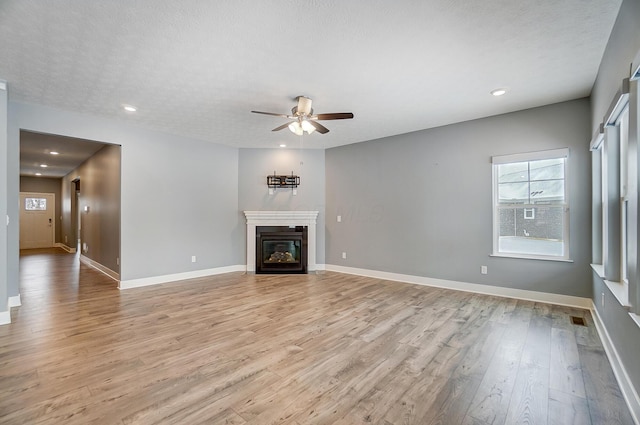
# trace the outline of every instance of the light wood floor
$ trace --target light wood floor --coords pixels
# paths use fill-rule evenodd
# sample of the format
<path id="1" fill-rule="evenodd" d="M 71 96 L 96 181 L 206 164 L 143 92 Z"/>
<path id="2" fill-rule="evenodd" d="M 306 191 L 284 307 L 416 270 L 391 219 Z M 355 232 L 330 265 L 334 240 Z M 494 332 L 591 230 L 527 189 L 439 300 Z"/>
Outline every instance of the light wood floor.
<path id="1" fill-rule="evenodd" d="M 76 255 L 50 250 L 34 250 L 21 255 L 21 307 L 12 310 L 12 324 L 0 327 L 0 424 L 410 424 L 631 424 L 632 422 L 588 311 L 333 273 L 289 276 L 230 274 L 119 292 L 111 279 L 79 263 Z M 570 315 L 584 317 L 588 327 L 572 325 Z"/>

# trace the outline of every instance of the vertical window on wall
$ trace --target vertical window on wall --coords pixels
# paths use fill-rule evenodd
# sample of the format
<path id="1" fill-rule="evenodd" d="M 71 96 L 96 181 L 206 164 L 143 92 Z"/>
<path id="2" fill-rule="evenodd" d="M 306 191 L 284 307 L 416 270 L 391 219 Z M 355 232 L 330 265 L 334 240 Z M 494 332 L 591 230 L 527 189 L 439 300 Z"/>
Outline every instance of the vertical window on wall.
<path id="1" fill-rule="evenodd" d="M 629 169 L 635 169 L 635 165 L 631 161 L 629 154 L 629 109 L 627 106 L 621 114 L 616 123 L 616 126 L 619 133 L 620 147 L 620 191 L 621 235 L 621 280 L 628 283 L 627 272 L 627 261 L 628 257 L 627 253 L 628 229 L 627 213 L 629 196 Z"/>
<path id="2" fill-rule="evenodd" d="M 593 222 L 592 229 L 592 263 L 599 265 L 603 265 L 604 251 L 604 246 L 603 242 L 604 238 L 604 223 L 603 172 L 603 158 L 604 152 L 602 148 L 602 139 L 593 141 L 590 147 L 592 154 L 592 218 Z"/>
<path id="3" fill-rule="evenodd" d="M 600 157 L 600 170 L 594 167 L 593 174 L 594 191 L 593 195 L 594 205 L 601 202 L 600 217 L 596 217 L 594 210 L 594 219 L 601 218 L 602 241 L 601 276 L 609 282 L 629 283 L 629 270 L 636 266 L 636 258 L 630 258 L 629 248 L 637 245 L 637 238 L 634 234 L 637 227 L 637 211 L 632 207 L 637 198 L 637 153 L 635 148 L 630 145 L 630 130 L 629 87 L 626 79 L 620 91 L 613 100 L 601 127 L 600 136 L 596 136 L 591 144 L 592 151 Z M 624 299 L 620 298 L 621 303 L 627 303 Z M 600 186 L 596 192 L 596 183 Z M 597 176 L 600 180 L 596 181 Z"/>
<path id="4" fill-rule="evenodd" d="M 607 195 L 605 191 L 605 181 L 604 177 L 607 165 L 607 155 L 601 144 L 596 152 L 600 160 L 600 175 L 598 176 L 598 180 L 600 190 L 593 196 L 598 196 L 600 202 L 598 202 L 600 222 L 598 224 L 600 228 L 600 263 L 604 265 L 604 259 L 607 258 L 606 247 L 605 241 L 607 240 L 607 215 L 604 201 Z"/>
<path id="5" fill-rule="evenodd" d="M 569 205 L 567 193 L 567 167 L 568 149 L 555 150 L 493 157 L 493 231 L 494 235 L 493 248 L 493 255 L 523 258 L 569 260 Z"/>

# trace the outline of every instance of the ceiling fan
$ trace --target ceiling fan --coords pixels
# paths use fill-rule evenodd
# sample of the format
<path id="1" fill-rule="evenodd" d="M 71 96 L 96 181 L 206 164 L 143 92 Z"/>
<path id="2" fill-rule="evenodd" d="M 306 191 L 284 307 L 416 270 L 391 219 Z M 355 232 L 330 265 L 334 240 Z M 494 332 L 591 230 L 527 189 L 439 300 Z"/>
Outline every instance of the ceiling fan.
<path id="1" fill-rule="evenodd" d="M 317 130 L 321 134 L 329 133 L 329 129 L 316 121 L 321 120 L 351 119 L 355 116 L 351 112 L 343 113 L 335 113 L 313 114 L 312 103 L 312 99 L 304 96 L 299 96 L 295 98 L 297 105 L 293 107 L 291 115 L 257 111 L 250 111 L 254 113 L 276 116 L 290 119 L 291 121 L 275 128 L 271 131 L 278 131 L 288 127 L 291 131 L 297 135 L 302 135 L 304 131 L 310 134 Z"/>

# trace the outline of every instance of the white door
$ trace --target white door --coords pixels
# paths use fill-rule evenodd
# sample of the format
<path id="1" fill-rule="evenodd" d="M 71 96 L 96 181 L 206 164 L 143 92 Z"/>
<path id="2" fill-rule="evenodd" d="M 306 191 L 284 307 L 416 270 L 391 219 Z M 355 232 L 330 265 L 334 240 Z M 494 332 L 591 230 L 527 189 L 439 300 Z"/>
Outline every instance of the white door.
<path id="1" fill-rule="evenodd" d="M 55 221 L 54 219 L 55 205 L 55 194 L 49 193 L 28 193 L 20 192 L 20 249 L 45 248 L 54 246 Z"/>

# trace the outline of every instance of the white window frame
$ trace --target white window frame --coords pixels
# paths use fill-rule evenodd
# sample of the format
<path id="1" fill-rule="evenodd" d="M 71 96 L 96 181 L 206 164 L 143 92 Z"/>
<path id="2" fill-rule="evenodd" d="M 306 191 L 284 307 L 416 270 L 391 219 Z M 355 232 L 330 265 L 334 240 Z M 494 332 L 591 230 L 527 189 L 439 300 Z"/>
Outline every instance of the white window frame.
<path id="1" fill-rule="evenodd" d="M 628 237 L 627 214 L 627 207 L 629 199 L 628 186 L 629 188 L 629 170 L 633 172 L 634 166 L 630 164 L 629 149 L 629 107 L 627 103 L 617 119 L 615 124 L 618 129 L 620 146 L 620 235 L 621 249 L 620 254 L 621 266 L 621 282 L 628 284 L 628 254 L 627 245 Z"/>
<path id="2" fill-rule="evenodd" d="M 535 208 L 524 208 L 523 211 L 524 219 L 528 220 L 532 220 L 535 219 Z"/>
<path id="3" fill-rule="evenodd" d="M 595 135 L 590 147 L 593 152 L 599 153 L 601 160 L 601 173 L 592 177 L 600 179 L 601 194 L 593 194 L 594 203 L 601 203 L 602 256 L 601 263 L 592 264 L 594 272 L 595 270 L 622 307 L 632 308 L 630 286 L 638 284 L 628 279 L 628 271 L 636 266 L 637 259 L 629 259 L 627 248 L 632 244 L 637 246 L 637 236 L 629 231 L 629 223 L 637 219 L 628 209 L 629 202 L 637 200 L 637 152 L 630 150 L 629 139 L 632 128 L 630 124 L 630 82 L 625 78 L 620 89 L 614 98 L 600 126 L 600 134 Z M 618 173 L 611 173 L 610 167 L 616 168 Z M 617 210 L 615 218 L 611 213 Z M 610 152 L 615 157 L 609 157 Z"/>
<path id="4" fill-rule="evenodd" d="M 492 206 L 493 222 L 493 247 L 492 256 L 541 260 L 564 261 L 571 261 L 570 252 L 570 243 L 569 220 L 570 216 L 569 193 L 569 178 L 570 174 L 569 165 L 569 148 L 556 149 L 534 152 L 496 156 L 492 157 L 492 190 L 493 202 Z M 521 162 L 526 162 L 550 159 L 558 159 L 565 158 L 564 181 L 564 203 L 560 204 L 563 211 L 563 255 L 547 255 L 525 254 L 506 252 L 499 251 L 500 215 L 500 208 L 506 208 L 520 207 L 528 209 L 535 208 L 536 204 L 499 204 L 498 193 L 498 175 L 497 171 L 498 165 Z"/>

